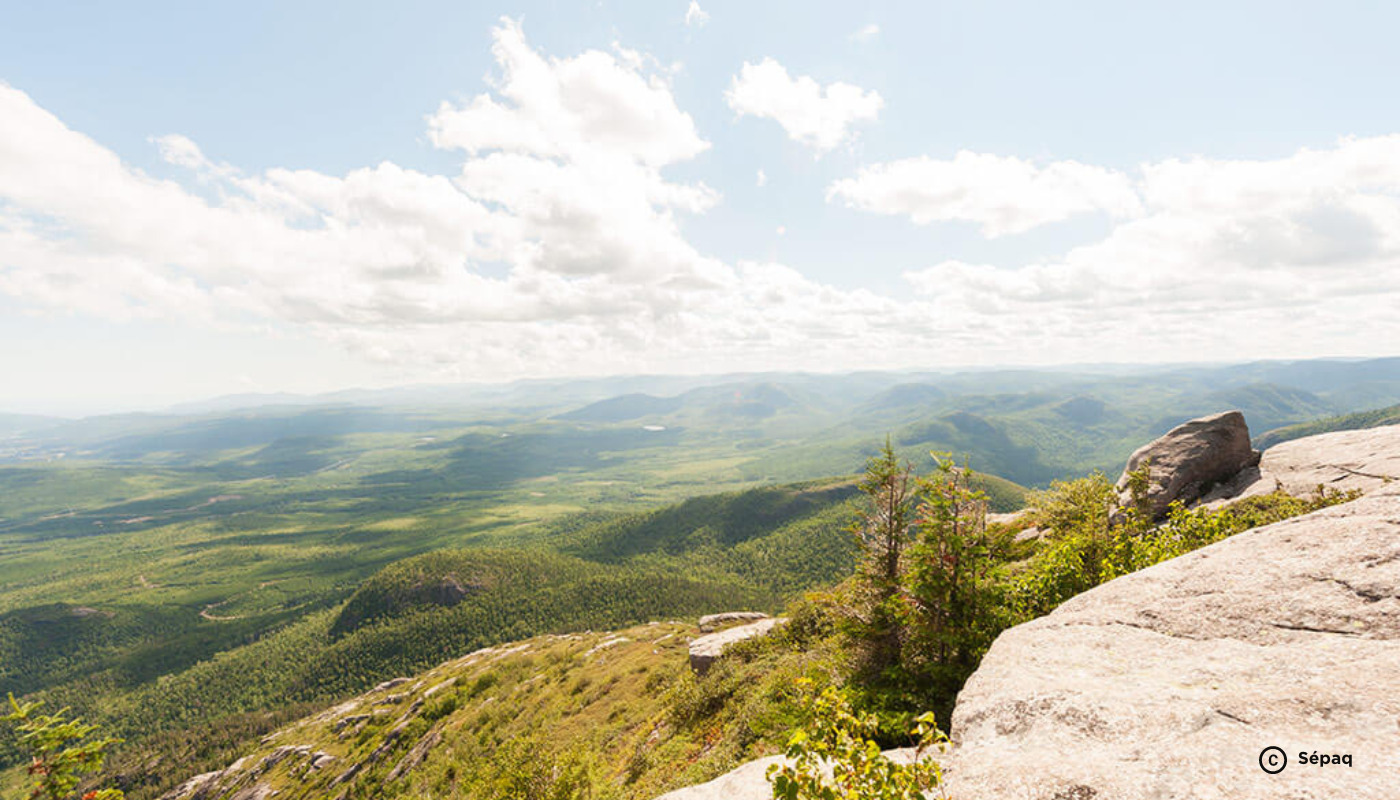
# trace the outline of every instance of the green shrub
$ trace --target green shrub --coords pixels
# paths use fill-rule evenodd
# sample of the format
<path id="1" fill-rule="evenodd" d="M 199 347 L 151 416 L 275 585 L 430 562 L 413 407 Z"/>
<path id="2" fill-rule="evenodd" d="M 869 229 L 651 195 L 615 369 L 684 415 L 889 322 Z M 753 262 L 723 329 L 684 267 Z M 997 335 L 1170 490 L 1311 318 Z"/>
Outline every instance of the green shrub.
<path id="1" fill-rule="evenodd" d="M 1356 491 L 1340 492 L 1318 486 L 1313 497 L 1304 499 L 1279 492 L 1254 497 L 1217 509 L 1197 508 L 1188 510 L 1179 503 L 1173 503 L 1166 522 L 1136 538 L 1124 556 L 1113 560 L 1108 578 L 1129 573 L 1184 554 L 1250 529 L 1270 524 L 1354 499 L 1360 494 Z"/>
<path id="2" fill-rule="evenodd" d="M 731 660 L 720 660 L 711 666 L 704 676 L 697 676 L 689 672 L 674 683 L 667 697 L 668 721 L 677 729 L 692 726 L 718 713 L 739 688 L 741 681 L 734 673 Z"/>
<path id="3" fill-rule="evenodd" d="M 774 800 L 836 800 L 841 797 L 877 800 L 920 800 L 942 783 L 942 773 L 937 761 L 924 757 L 942 748 L 947 740 L 935 727 L 932 713 L 919 716 L 911 736 L 918 743 L 914 759 L 909 765 L 899 763 L 882 754 L 877 738 L 878 724 L 873 715 L 856 713 L 849 697 L 838 689 L 828 687 L 820 692 L 810 692 L 802 703 L 807 719 L 806 727 L 797 729 L 790 737 L 785 753 L 792 763 L 772 765 L 767 772 Z"/>
<path id="4" fill-rule="evenodd" d="M 1036 521 L 1050 529 L 1044 544 L 1008 588 L 1009 602 L 1017 620 L 1045 615 L 1067 599 L 1107 581 L 1176 557 L 1248 530 L 1354 499 L 1358 493 L 1329 491 L 1320 485 L 1312 498 L 1298 498 L 1280 492 L 1254 497 L 1217 508 L 1188 508 L 1173 502 L 1165 522 L 1151 527 L 1142 503 L 1136 502 L 1116 517 L 1104 501 L 1113 491 L 1100 474 L 1076 481 L 1058 482 L 1037 497 Z M 1146 494 L 1141 470 L 1131 476 L 1130 488 L 1138 501 Z"/>

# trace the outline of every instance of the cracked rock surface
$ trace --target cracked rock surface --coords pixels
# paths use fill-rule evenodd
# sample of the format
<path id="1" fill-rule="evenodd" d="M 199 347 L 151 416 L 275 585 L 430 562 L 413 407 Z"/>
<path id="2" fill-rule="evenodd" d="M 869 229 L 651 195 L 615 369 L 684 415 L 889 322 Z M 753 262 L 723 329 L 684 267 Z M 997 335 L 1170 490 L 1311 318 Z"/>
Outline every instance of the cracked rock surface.
<path id="1" fill-rule="evenodd" d="M 1321 472 L 1299 469 L 1290 474 L 1315 485 L 1317 474 L 1331 475 L 1341 487 L 1371 490 L 1358 500 L 1254 530 L 1108 583 L 1072 599 L 1047 616 L 1001 634 L 958 698 L 951 729 L 956 748 L 950 767 L 949 793 L 960 800 L 1090 798 L 1400 798 L 1400 483 L 1364 478 L 1339 470 Z M 1281 455 L 1317 454 L 1324 444 L 1335 462 L 1377 475 L 1400 466 L 1389 454 L 1342 452 L 1338 442 L 1377 441 L 1372 430 L 1318 437 L 1332 442 L 1299 441 Z M 1298 764 L 1299 751 L 1352 755 L 1352 767 Z M 1288 753 L 1289 765 L 1275 776 L 1259 767 L 1260 751 L 1273 745 Z M 1400 428 L 1386 434 L 1390 454 L 1400 455 Z"/>
<path id="2" fill-rule="evenodd" d="M 1400 482 L 1400 424 L 1370 429 L 1336 432 L 1284 442 L 1265 451 L 1259 465 L 1264 482 L 1274 482 L 1289 494 L 1302 495 L 1312 492 L 1320 484 L 1334 489 L 1372 491 L 1392 482 Z"/>

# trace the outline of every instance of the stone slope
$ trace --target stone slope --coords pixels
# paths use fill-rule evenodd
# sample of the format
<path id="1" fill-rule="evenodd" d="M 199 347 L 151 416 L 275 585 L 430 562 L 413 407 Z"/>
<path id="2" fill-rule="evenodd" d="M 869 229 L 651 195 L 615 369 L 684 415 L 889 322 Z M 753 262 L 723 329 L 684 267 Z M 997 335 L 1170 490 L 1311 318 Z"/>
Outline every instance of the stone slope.
<path id="1" fill-rule="evenodd" d="M 1378 488 L 1390 480 L 1400 480 L 1400 426 L 1384 427 L 1336 432 L 1287 441 L 1264 451 L 1258 465 L 1243 470 L 1231 480 L 1216 487 L 1201 500 L 1204 504 L 1213 505 L 1232 500 L 1281 490 L 1296 496 L 1310 496 L 1319 486 L 1338 491 L 1356 490 L 1365 492 Z"/>
<path id="2" fill-rule="evenodd" d="M 1382 477 L 1400 474 L 1400 429 L 1330 434 L 1280 445 L 1262 465 L 1287 489 L 1302 492 L 1318 484 L 1370 491 L 1359 500 L 1254 530 L 1109 583 L 1071 599 L 1051 614 L 1002 633 L 960 695 L 953 718 L 949 792 L 960 800 L 1090 798 L 1400 798 L 1400 483 Z M 1352 767 L 1297 764 L 1300 751 L 1352 755 Z M 1277 776 L 1265 773 L 1258 764 L 1262 749 L 1282 747 L 1290 762 Z"/>
<path id="3" fill-rule="evenodd" d="M 1336 432 L 1284 442 L 1264 452 L 1260 465 L 1264 481 L 1274 481 L 1278 487 L 1292 494 L 1306 494 L 1319 485 L 1341 490 L 1354 489 L 1369 491 L 1377 489 L 1392 481 L 1400 481 L 1400 425 L 1377 428 Z"/>

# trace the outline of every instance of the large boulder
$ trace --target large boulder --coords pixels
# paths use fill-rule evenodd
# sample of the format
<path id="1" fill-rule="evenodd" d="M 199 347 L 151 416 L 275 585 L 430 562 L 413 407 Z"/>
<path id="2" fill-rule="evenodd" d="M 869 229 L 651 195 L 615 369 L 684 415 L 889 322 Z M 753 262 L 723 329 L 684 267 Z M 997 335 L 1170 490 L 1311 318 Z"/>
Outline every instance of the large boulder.
<path id="1" fill-rule="evenodd" d="M 1071 599 L 1050 615 L 1010 629 L 999 637 L 959 696 L 953 718 L 949 793 L 960 800 L 1111 798 L 1123 800 L 1181 798 L 1400 798 L 1400 482 L 1382 483 L 1361 499 L 1251 531 L 1114 581 Z M 1261 752 L 1280 747 L 1288 761 L 1281 774 L 1269 774 L 1260 767 Z M 1300 753 L 1350 756 L 1350 766 L 1299 763 Z"/>
<path id="2" fill-rule="evenodd" d="M 1218 484 L 1227 483 L 1243 471 L 1260 463 L 1260 454 L 1252 448 L 1247 425 L 1241 411 L 1230 411 L 1192 420 L 1174 428 L 1166 434 L 1136 450 L 1130 457 L 1117 486 L 1121 503 L 1128 503 L 1128 475 L 1148 461 L 1150 480 L 1147 496 L 1154 518 L 1164 518 L 1171 503 L 1178 500 L 1188 505 L 1201 498 Z"/>
<path id="3" fill-rule="evenodd" d="M 754 622 L 696 638 L 689 644 L 689 660 L 691 668 L 699 675 L 705 674 L 730 646 L 742 641 L 767 634 L 776 625 L 786 623 L 786 618 L 765 618 Z"/>

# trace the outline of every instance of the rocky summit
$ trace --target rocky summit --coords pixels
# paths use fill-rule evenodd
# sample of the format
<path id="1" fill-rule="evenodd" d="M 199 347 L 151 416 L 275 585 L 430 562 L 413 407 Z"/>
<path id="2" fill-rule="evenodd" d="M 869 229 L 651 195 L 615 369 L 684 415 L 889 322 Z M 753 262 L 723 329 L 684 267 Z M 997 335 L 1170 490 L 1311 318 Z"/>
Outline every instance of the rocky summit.
<path id="1" fill-rule="evenodd" d="M 946 795 L 959 800 L 1316 800 L 1339 798 L 1390 800 L 1400 796 L 1400 426 L 1299 439 L 1271 449 L 1243 487 L 1308 494 L 1318 485 L 1364 492 L 1359 499 L 1250 531 L 1097 587 L 1072 599 L 1045 617 L 1009 629 L 999 637 L 957 699 L 951 729 L 954 748 L 944 759 Z M 667 800 L 762 799 L 772 796 L 762 770 L 753 762 L 710 783 L 667 794 Z"/>
<path id="2" fill-rule="evenodd" d="M 948 788 L 957 798 L 1044 798 L 1395 798 L 1400 790 L 1400 527 L 1400 481 L 1355 501 L 1252 531 L 1098 587 L 1067 602 L 1049 615 L 1009 630 L 998 639 L 958 698 L 951 729 L 956 747 Z M 1290 760 L 1281 774 L 1267 774 L 1258 764 L 1262 751 L 1276 745 Z M 1351 756 L 1352 766 L 1297 764 L 1301 752 Z"/>

